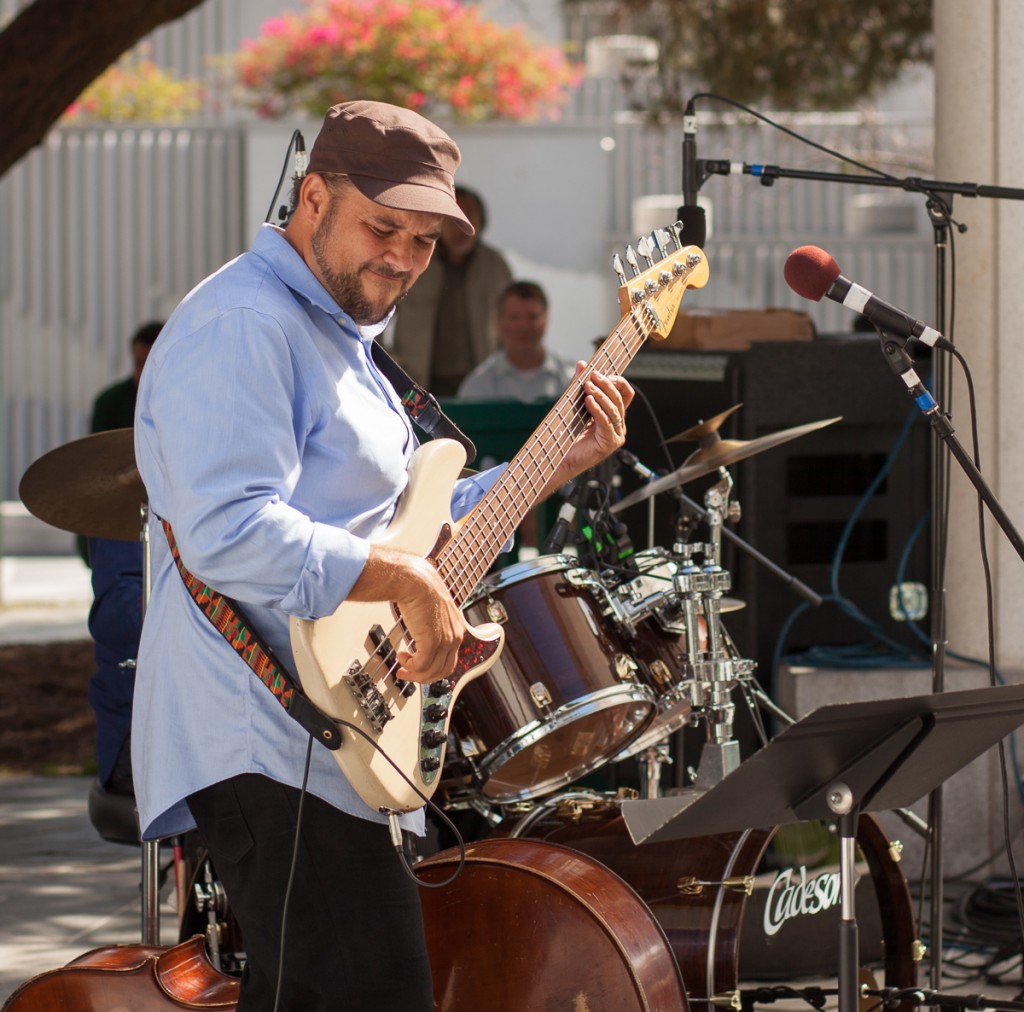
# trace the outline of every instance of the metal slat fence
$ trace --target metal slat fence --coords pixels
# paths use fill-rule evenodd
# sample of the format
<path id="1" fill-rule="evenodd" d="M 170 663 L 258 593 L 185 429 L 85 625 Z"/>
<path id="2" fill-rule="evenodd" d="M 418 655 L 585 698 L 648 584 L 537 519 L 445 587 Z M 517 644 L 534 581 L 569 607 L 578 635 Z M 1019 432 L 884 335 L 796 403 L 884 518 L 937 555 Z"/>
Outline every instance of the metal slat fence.
<path id="1" fill-rule="evenodd" d="M 45 451 L 86 433 L 91 400 L 100 389 L 129 371 L 127 340 L 141 321 L 165 317 L 197 281 L 245 248 L 248 238 L 243 233 L 243 135 L 240 127 L 66 127 L 53 131 L 43 145 L 10 172 L 2 184 L 6 276 L 0 330 L 5 455 L 0 498 L 15 498 L 19 478 L 29 464 Z"/>

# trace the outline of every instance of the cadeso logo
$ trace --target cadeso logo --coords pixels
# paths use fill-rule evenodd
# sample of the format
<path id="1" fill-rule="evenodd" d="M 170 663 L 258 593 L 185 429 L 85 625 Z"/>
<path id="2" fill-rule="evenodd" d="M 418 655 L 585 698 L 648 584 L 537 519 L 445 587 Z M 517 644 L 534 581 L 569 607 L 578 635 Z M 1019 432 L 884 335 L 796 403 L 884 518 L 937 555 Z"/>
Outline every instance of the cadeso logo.
<path id="1" fill-rule="evenodd" d="M 798 874 L 791 868 L 779 873 L 769 890 L 764 911 L 763 924 L 765 935 L 774 936 L 789 919 L 799 916 L 811 916 L 825 911 L 840 902 L 840 877 L 838 871 L 823 871 L 809 878 L 806 866 L 801 866 Z"/>

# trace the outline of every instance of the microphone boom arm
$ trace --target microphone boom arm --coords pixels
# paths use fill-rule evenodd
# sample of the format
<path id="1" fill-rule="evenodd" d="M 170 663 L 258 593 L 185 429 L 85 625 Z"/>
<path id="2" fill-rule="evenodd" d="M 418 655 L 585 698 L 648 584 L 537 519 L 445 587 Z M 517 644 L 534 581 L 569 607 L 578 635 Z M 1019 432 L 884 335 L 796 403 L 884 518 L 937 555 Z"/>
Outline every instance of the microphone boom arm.
<path id="1" fill-rule="evenodd" d="M 1024 200 L 1024 188 L 1003 187 L 971 182 L 956 182 L 910 177 L 879 176 L 786 168 L 771 164 L 741 163 L 718 159 L 697 159 L 696 177 L 699 181 L 698 186 L 712 175 L 750 175 L 760 179 L 762 185 L 771 186 L 778 178 L 789 178 L 847 183 L 858 185 L 897 188 L 916 193 L 946 193 L 964 196 Z"/>

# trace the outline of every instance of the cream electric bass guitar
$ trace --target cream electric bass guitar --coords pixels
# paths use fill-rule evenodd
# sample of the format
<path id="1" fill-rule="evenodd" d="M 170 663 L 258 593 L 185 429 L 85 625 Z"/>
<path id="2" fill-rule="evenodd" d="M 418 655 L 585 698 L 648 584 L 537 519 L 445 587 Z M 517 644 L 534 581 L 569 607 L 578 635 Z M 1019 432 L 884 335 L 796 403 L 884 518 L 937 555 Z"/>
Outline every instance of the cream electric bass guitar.
<path id="1" fill-rule="evenodd" d="M 651 334 L 663 339 L 671 328 L 686 287 L 703 287 L 709 275 L 704 255 L 698 247 L 681 247 L 673 226 L 674 242 L 664 229 L 640 241 L 637 247 L 649 265 L 642 270 L 631 247 L 625 254 L 634 274 L 628 281 L 618 255 L 613 259 L 620 281 L 621 320 L 477 506 L 457 524 L 450 517 L 450 496 L 466 458 L 461 444 L 447 439 L 434 440 L 420 447 L 412 458 L 408 485 L 392 521 L 377 543 L 429 558 L 437 568 L 457 604 L 463 604 L 554 475 L 570 446 L 588 424 L 582 385 L 592 371 L 620 375 Z M 397 812 L 419 808 L 435 789 L 440 778 L 451 712 L 463 686 L 486 671 L 498 658 L 504 639 L 502 627 L 490 624 L 472 628 L 461 646 L 452 676 L 426 686 L 402 681 L 395 677 L 395 655 L 407 638 L 401 618 L 392 602 L 344 602 L 332 615 L 315 620 L 290 619 L 291 642 L 302 688 L 316 705 L 339 722 L 343 742 L 333 754 L 346 777 L 367 804 L 380 811 Z M 666 244 L 675 248 L 662 256 Z"/>

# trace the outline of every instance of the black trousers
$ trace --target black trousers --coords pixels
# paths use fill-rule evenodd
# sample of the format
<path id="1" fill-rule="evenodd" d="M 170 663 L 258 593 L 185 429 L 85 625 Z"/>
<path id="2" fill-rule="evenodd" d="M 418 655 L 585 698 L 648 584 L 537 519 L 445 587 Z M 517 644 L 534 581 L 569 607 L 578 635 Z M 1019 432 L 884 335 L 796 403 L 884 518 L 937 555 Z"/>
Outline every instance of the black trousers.
<path id="1" fill-rule="evenodd" d="M 280 1012 L 430 1012 L 434 1004 L 418 889 L 404 872 L 385 826 L 347 815 L 308 793 L 304 802 L 298 856 L 288 909 L 283 962 L 279 960 L 281 921 L 295 835 L 300 791 L 256 774 L 246 774 L 219 783 L 189 796 L 188 803 L 241 930 L 247 959 L 241 983 L 238 1012 L 271 1012 L 280 972 L 281 980 Z"/>

